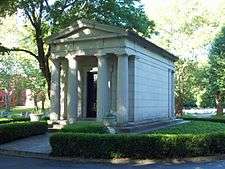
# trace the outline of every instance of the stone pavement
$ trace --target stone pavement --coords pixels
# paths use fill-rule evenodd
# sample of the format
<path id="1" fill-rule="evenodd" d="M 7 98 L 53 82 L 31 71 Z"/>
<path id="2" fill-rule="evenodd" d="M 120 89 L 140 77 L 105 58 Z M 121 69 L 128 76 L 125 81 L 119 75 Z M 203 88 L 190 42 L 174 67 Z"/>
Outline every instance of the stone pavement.
<path id="1" fill-rule="evenodd" d="M 34 153 L 38 153 L 48 155 L 51 151 L 51 147 L 49 143 L 49 137 L 51 133 L 46 133 L 48 134 L 34 136 L 22 139 L 21 139 L 11 142 L 3 144 L 0 145 L 0 151 L 10 151 L 23 152 Z"/>

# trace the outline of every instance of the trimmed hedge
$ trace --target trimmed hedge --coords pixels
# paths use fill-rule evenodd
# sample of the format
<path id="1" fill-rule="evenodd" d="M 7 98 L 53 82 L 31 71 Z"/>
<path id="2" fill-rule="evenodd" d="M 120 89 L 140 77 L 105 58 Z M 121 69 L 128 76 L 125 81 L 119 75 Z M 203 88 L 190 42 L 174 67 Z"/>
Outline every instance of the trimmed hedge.
<path id="1" fill-rule="evenodd" d="M 3 124 L 17 122 L 23 122 L 30 121 L 30 119 L 28 118 L 11 118 L 13 119 L 8 119 L 0 120 L 0 124 Z"/>
<path id="2" fill-rule="evenodd" d="M 99 122 L 82 121 L 79 122 L 77 122 L 74 124 L 67 125 L 60 131 L 64 132 L 81 133 L 91 133 L 100 134 L 104 134 L 108 133 L 108 129 L 104 126 L 105 125 Z"/>
<path id="3" fill-rule="evenodd" d="M 219 153 L 225 153 L 225 133 L 210 134 L 194 135 L 189 134 L 183 135 L 172 135 L 148 134 L 150 135 L 145 134 L 139 135 L 135 134 L 125 135 L 121 134 L 116 135 L 106 134 L 93 134 L 71 133 L 57 133 L 50 137 L 50 143 L 52 147 L 52 156 L 67 156 L 71 157 L 94 158 L 133 158 L 137 159 L 156 158 L 188 157 L 193 156 L 202 156 L 211 155 Z"/>
<path id="4" fill-rule="evenodd" d="M 27 137 L 35 135 L 43 134 L 47 132 L 47 123 L 45 122 L 20 122 L 16 123 L 4 124 L 0 125 L 0 144 L 12 141 L 18 139 Z"/>
<path id="5" fill-rule="evenodd" d="M 190 117 L 184 117 L 181 119 L 185 120 L 194 121 L 207 121 L 214 122 L 225 123 L 225 119 L 220 118 L 222 119 L 218 118 L 204 118 Z"/>

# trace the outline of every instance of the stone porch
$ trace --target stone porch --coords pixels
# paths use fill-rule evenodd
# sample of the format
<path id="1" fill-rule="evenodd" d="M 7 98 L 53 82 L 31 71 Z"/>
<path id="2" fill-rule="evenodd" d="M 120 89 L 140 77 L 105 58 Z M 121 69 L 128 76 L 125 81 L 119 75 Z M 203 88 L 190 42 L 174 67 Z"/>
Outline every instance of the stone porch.
<path id="1" fill-rule="evenodd" d="M 52 59 L 51 74 L 52 72 L 51 101 L 50 123 L 57 122 L 62 125 L 69 123 L 70 124 L 82 119 L 95 119 L 100 121 L 111 114 L 115 115 L 118 124 L 126 124 L 128 120 L 129 107 L 128 102 L 129 101 L 128 94 L 128 66 L 129 60 L 127 55 L 108 54 L 104 55 L 70 55 L 70 54 L 63 57 Z M 96 93 L 88 94 L 88 87 L 95 84 L 89 84 L 87 77 L 91 72 L 94 76 L 92 80 L 96 81 L 96 90 L 91 90 Z M 89 102 L 95 102 L 92 106 L 96 114 L 91 113 Z M 91 101 L 88 97 L 91 97 L 96 94 L 96 99 L 94 96 Z"/>

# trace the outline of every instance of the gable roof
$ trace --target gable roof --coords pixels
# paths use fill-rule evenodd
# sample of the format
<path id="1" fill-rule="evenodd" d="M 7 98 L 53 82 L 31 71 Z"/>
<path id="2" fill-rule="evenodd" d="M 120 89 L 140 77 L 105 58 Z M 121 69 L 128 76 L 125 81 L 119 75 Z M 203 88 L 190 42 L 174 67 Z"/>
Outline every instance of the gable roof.
<path id="1" fill-rule="evenodd" d="M 62 30 L 57 33 L 52 35 L 47 38 L 47 42 L 50 44 L 56 43 L 60 43 L 60 39 L 62 39 L 70 36 L 82 29 L 86 28 L 95 29 L 116 35 L 117 36 L 123 36 L 128 38 L 126 39 L 128 39 L 137 43 L 141 46 L 153 52 L 161 55 L 170 59 L 174 61 L 178 60 L 179 58 L 166 50 L 162 48 L 151 42 L 145 38 L 137 34 L 136 32 L 124 29 L 119 27 L 103 24 L 101 24 L 95 21 L 91 21 L 83 19 L 77 21 L 70 26 Z"/>

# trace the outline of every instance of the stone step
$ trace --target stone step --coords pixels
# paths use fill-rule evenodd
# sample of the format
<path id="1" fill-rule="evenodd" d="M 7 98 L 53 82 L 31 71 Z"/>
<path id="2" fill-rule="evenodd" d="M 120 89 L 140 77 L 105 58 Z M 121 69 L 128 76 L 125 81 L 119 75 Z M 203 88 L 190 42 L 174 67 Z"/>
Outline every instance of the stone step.
<path id="1" fill-rule="evenodd" d="M 152 131 L 159 129 L 168 127 L 173 126 L 178 124 L 182 124 L 186 122 L 181 119 L 177 119 L 171 120 L 167 119 L 169 120 L 155 121 L 148 121 L 136 123 L 129 123 L 128 125 L 119 127 L 116 129 L 120 132 L 129 133 L 133 132 L 134 133 L 142 133 Z"/>

